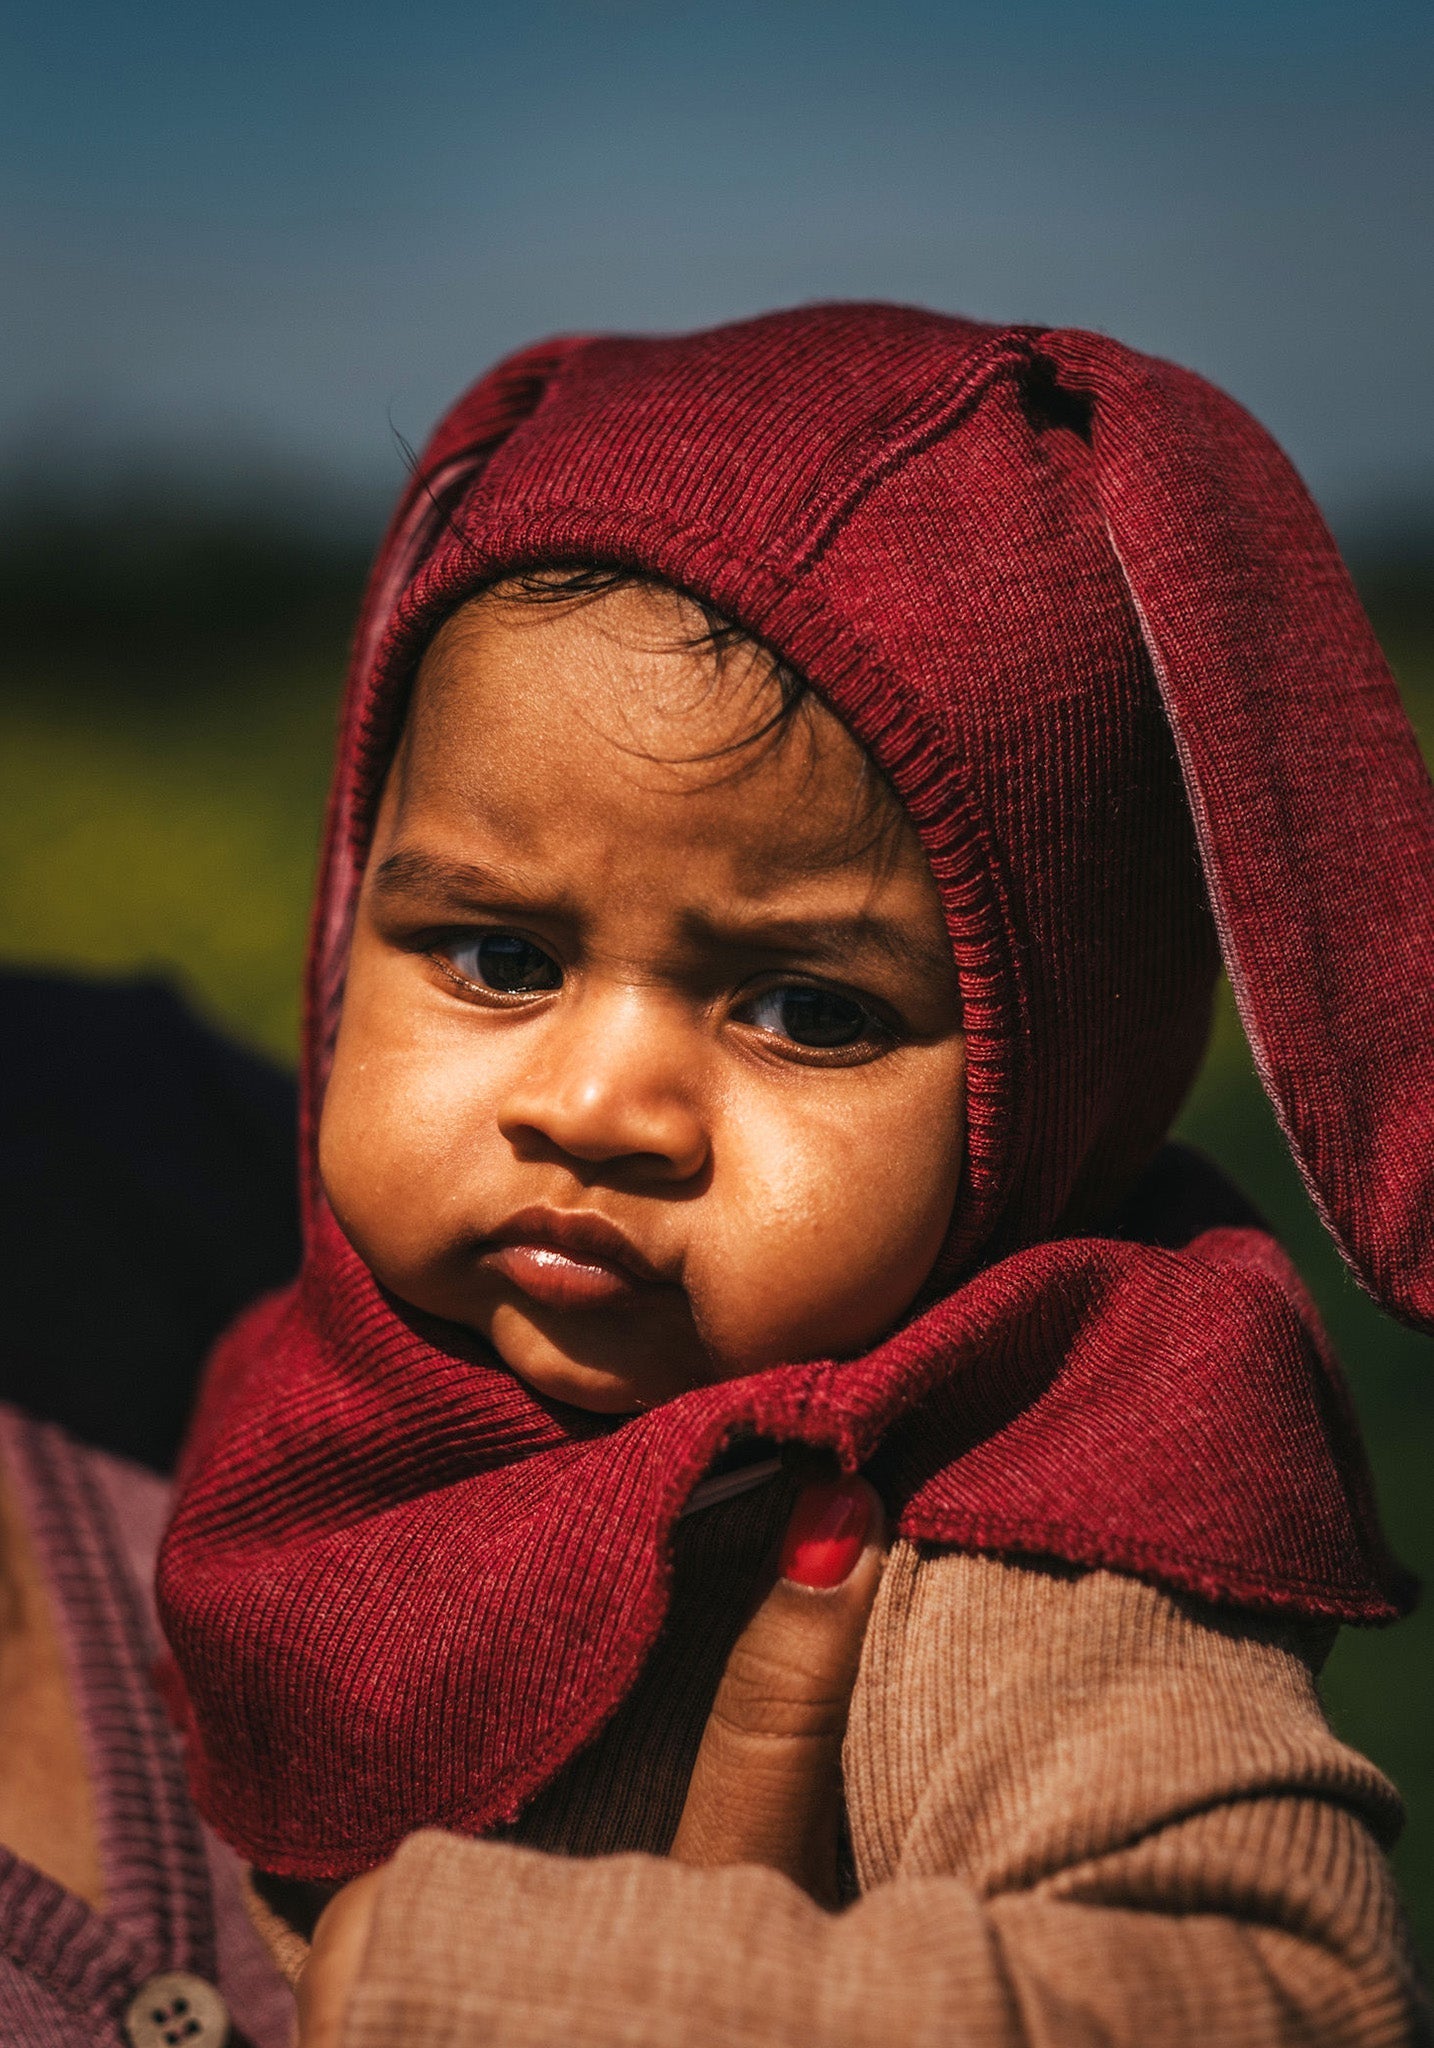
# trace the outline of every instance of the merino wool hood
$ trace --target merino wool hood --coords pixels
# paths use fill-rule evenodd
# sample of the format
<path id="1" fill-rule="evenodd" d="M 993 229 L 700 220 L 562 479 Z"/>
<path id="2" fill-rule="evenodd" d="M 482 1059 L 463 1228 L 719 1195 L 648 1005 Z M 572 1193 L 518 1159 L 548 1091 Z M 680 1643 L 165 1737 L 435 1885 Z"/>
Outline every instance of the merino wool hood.
<path id="1" fill-rule="evenodd" d="M 200 1808 L 258 1866 L 290 1877 L 347 1877 L 426 1824 L 480 1832 L 509 1818 L 593 1736 L 628 1691 L 664 1617 L 674 1521 L 724 1446 L 748 1438 L 822 1446 L 876 1478 L 902 1536 L 1133 1572 L 1213 1601 L 1354 1620 L 1389 1619 L 1401 1603 L 1342 1390 L 1291 1268 L 1204 1166 L 1160 1145 L 1203 1049 L 1219 945 L 1269 1094 L 1321 1212 L 1355 1270 L 1394 1313 L 1434 1327 L 1434 799 L 1392 683 L 1324 525 L 1280 452 L 1240 408 L 1194 376 L 1090 334 L 983 325 L 891 306 L 807 308 L 680 338 L 561 339 L 509 358 L 462 398 L 434 433 L 382 547 L 362 616 L 344 715 L 311 948 L 305 1069 L 306 1254 L 299 1282 L 243 1318 L 213 1359 L 160 1569 L 161 1602 Z M 388 1297 L 341 1235 L 318 1188 L 313 1144 L 374 808 L 420 652 L 453 607 L 508 570 L 568 561 L 632 566 L 706 600 L 805 674 L 881 764 L 918 828 L 945 906 L 968 1032 L 968 1160 L 936 1301 L 864 1358 L 799 1363 L 693 1391 L 619 1426 L 539 1400 L 477 1341 Z"/>

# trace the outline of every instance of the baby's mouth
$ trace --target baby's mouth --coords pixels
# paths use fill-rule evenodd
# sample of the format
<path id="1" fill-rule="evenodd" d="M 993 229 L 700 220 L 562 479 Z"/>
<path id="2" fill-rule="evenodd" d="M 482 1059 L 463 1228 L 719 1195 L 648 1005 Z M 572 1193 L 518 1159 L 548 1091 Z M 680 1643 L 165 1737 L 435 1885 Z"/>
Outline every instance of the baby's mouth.
<path id="1" fill-rule="evenodd" d="M 592 1212 L 532 1208 L 517 1213 L 487 1240 L 478 1258 L 479 1267 L 499 1274 L 539 1305 L 560 1310 L 599 1309 L 629 1304 L 668 1285 L 616 1226 Z"/>

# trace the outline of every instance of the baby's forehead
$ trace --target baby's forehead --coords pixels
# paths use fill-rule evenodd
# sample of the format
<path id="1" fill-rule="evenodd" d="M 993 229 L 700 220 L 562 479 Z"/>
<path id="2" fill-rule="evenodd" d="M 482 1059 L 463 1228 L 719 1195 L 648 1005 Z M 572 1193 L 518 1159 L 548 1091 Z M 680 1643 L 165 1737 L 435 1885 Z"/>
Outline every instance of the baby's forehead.
<path id="1" fill-rule="evenodd" d="M 462 790 L 494 820 L 544 804 L 552 815 L 617 809 L 652 824 L 667 800 L 679 799 L 685 835 L 696 845 L 725 840 L 796 873 L 887 864 L 911 824 L 879 768 L 822 700 L 755 643 L 688 630 L 702 617 L 678 592 L 637 586 L 571 605 L 513 602 L 500 589 L 470 601 L 440 627 L 419 666 L 405 722 L 396 781 L 404 809 Z"/>
<path id="2" fill-rule="evenodd" d="M 409 704 L 421 713 L 461 712 L 494 718 L 524 714 L 536 704 L 566 699 L 576 715 L 656 716 L 666 721 L 728 723 L 736 716 L 783 697 L 781 660 L 671 587 L 642 579 L 567 598 L 539 583 L 530 590 L 502 582 L 477 593 L 449 614 L 431 637 L 417 668 Z"/>

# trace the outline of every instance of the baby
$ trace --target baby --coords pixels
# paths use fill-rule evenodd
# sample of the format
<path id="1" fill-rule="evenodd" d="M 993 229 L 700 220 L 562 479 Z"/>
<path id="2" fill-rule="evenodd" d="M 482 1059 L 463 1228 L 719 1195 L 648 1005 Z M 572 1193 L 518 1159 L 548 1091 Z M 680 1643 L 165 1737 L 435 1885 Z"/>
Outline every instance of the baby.
<path id="1" fill-rule="evenodd" d="M 1329 1734 L 1312 1680 L 1337 1621 L 1390 1619 L 1403 1595 L 1371 1517 L 1359 1450 L 1294 1276 L 1209 1170 L 1159 1147 L 1201 1052 L 1216 961 L 1205 887 L 1270 1088 L 1351 1252 L 1406 1314 L 1429 1316 L 1429 1281 L 1387 1149 L 1429 1118 L 1430 999 L 1390 976 L 1389 839 L 1425 891 L 1398 944 L 1434 959 L 1434 806 L 1388 681 L 1315 514 L 1259 431 L 1204 385 L 1101 342 L 865 307 L 817 309 L 669 342 L 556 343 L 502 365 L 441 426 L 381 555 L 359 639 L 320 887 L 310 985 L 308 1247 L 299 1285 L 251 1311 L 216 1355 L 159 1572 L 199 1805 L 268 1879 L 326 1887 L 383 1864 L 342 2025 L 345 2042 L 661 2043 L 1394 2042 L 1411 2038 L 1416 1994 L 1380 1845 L 1398 1822 L 1391 1788 Z M 782 1447 L 869 1475 L 896 1533 L 868 1628 L 844 1752 L 846 1908 L 834 1916 L 774 1858 L 683 1855 L 684 1804 L 723 1663 L 765 1585 L 803 1473 Z M 873 1532 L 855 1479 L 802 1494 L 788 1574 L 840 1584 Z M 1317 784 L 1335 747 L 1379 788 Z"/>

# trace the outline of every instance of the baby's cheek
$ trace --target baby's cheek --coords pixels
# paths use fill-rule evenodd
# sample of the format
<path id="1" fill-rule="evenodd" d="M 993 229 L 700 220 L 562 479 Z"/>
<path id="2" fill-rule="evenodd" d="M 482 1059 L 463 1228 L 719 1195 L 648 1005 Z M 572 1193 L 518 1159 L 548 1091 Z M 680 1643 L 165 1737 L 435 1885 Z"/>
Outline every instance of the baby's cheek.
<path id="1" fill-rule="evenodd" d="M 851 1304 L 869 1292 L 867 1242 L 853 1226 L 835 1176 L 823 1166 L 813 1173 L 800 1155 L 783 1161 L 786 1171 L 757 1171 L 753 1165 L 724 1185 L 719 1175 L 701 1207 L 708 1210 L 695 1229 L 686 1283 L 694 1319 L 706 1347 L 723 1369 L 733 1373 L 813 1356 L 832 1349 L 832 1334 L 849 1322 Z"/>
<path id="2" fill-rule="evenodd" d="M 470 1106 L 451 1066 L 418 1038 L 393 1032 L 361 984 L 348 1001 L 320 1121 L 320 1174 L 329 1202 L 345 1231 L 380 1277 L 393 1285 L 419 1271 L 440 1252 L 458 1163 L 472 1151 L 464 1142 Z"/>
<path id="3" fill-rule="evenodd" d="M 911 1118 L 909 1105 L 872 1101 L 869 1116 L 824 1119 L 768 1116 L 731 1129 L 709 1196 L 709 1217 L 697 1239 L 689 1284 L 695 1318 L 712 1354 L 744 1371 L 779 1362 L 844 1352 L 871 1342 L 909 1306 L 932 1268 L 946 1234 L 960 1176 L 960 1125 L 944 1086 Z"/>

